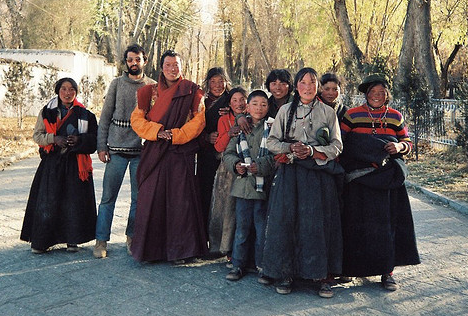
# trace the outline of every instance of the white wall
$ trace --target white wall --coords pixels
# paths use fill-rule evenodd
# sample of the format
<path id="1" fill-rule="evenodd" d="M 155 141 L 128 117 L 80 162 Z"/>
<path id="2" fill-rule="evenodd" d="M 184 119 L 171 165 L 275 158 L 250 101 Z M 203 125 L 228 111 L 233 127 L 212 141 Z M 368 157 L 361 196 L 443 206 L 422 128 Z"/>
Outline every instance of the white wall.
<path id="1" fill-rule="evenodd" d="M 45 74 L 52 71 L 50 67 L 55 68 L 58 72 L 58 78 L 67 77 L 71 77 L 79 84 L 81 80 L 84 76 L 88 76 L 90 81 L 95 81 L 99 76 L 103 76 L 107 87 L 111 80 L 117 76 L 117 68 L 113 65 L 107 64 L 104 57 L 99 55 L 92 55 L 76 51 L 68 51 L 24 49 L 25 50 L 13 49 L 0 49 L 0 59 L 19 61 L 26 62 L 30 64 L 33 77 L 29 83 L 33 91 L 38 94 L 39 83 Z M 3 101 L 5 97 L 6 88 L 2 84 L 4 71 L 8 69 L 8 62 L 0 62 L 0 116 L 13 116 L 16 114 L 11 110 L 4 106 Z M 45 104 L 33 104 L 25 115 L 37 115 L 39 111 Z"/>

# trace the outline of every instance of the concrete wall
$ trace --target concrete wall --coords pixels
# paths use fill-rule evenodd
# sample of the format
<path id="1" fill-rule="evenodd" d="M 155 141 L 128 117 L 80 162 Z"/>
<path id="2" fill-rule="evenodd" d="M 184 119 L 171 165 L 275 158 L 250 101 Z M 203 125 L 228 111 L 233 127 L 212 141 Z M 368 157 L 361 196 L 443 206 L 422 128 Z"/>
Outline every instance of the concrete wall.
<path id="1" fill-rule="evenodd" d="M 8 61 L 19 61 L 29 63 L 33 77 L 30 82 L 31 89 L 38 95 L 38 91 L 39 83 L 46 74 L 52 72 L 54 68 L 58 73 L 58 78 L 67 77 L 71 77 L 79 84 L 83 77 L 88 76 L 89 81 L 95 81 L 99 76 L 103 77 L 107 87 L 111 80 L 117 76 L 117 68 L 113 65 L 107 64 L 104 57 L 99 55 L 92 55 L 76 51 L 70 51 L 23 49 L 24 50 L 14 49 L 0 49 L 0 116 L 15 116 L 14 110 L 6 108 L 3 103 L 5 96 L 6 89 L 2 84 L 4 79 L 3 74 L 8 68 Z M 32 104 L 26 112 L 26 115 L 37 115 L 40 109 L 45 104 L 42 104 L 43 100 L 38 101 L 39 104 Z M 80 101 L 80 94 L 78 98 Z"/>

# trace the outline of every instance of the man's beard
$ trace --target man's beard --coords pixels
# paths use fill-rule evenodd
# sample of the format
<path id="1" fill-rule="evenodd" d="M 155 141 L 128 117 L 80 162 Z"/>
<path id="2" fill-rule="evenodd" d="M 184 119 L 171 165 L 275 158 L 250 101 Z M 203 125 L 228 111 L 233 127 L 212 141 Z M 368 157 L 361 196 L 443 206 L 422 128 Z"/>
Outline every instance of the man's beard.
<path id="1" fill-rule="evenodd" d="M 128 73 L 131 75 L 139 75 L 141 74 L 143 70 L 137 66 L 137 69 L 133 69 L 127 65 Z"/>

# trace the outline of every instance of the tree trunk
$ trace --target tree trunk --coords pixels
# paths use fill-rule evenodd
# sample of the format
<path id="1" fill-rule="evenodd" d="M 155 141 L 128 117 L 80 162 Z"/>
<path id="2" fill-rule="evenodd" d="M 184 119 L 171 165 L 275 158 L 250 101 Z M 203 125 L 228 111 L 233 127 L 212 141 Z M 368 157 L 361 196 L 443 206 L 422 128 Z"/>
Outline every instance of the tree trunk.
<path id="1" fill-rule="evenodd" d="M 424 79 L 433 97 L 438 98 L 441 96 L 440 83 L 435 64 L 432 41 L 432 34 L 430 8 L 431 0 L 409 0 L 407 10 L 402 47 L 399 59 L 399 67 L 396 79 L 395 79 L 398 89 L 407 86 L 407 81 L 411 72 L 412 66 L 416 69 Z"/>
<path id="2" fill-rule="evenodd" d="M 16 3 L 18 1 L 12 0 L 6 0 L 6 4 L 8 8 L 11 18 L 11 25 L 12 23 L 11 31 L 12 29 L 11 47 L 14 48 L 19 49 L 23 48 L 22 36 L 21 19 L 22 18 Z"/>
<path id="3" fill-rule="evenodd" d="M 448 73 L 450 65 L 452 64 L 459 50 L 461 49 L 462 45 L 458 43 L 456 44 L 455 45 L 450 55 L 444 64 L 439 53 L 437 42 L 434 46 L 436 53 L 439 57 L 441 70 L 440 83 L 441 97 L 444 98 L 446 97 L 448 88 Z"/>
<path id="4" fill-rule="evenodd" d="M 339 28 L 339 33 L 343 41 L 346 52 L 353 61 L 360 72 L 363 68 L 363 54 L 357 44 L 355 40 L 352 32 L 348 14 L 345 0 L 334 0 L 334 8 Z"/>
<path id="5" fill-rule="evenodd" d="M 232 33 L 232 24 L 228 20 L 224 25 L 224 45 L 225 55 L 224 60 L 225 68 L 230 78 L 233 79 L 233 63 L 232 48 L 233 44 Z"/>
<path id="6" fill-rule="evenodd" d="M 256 39 L 259 45 L 262 58 L 263 61 L 265 65 L 265 71 L 270 72 L 272 68 L 268 59 L 265 52 L 265 49 L 262 43 L 261 38 L 251 11 L 250 10 L 248 5 L 247 0 L 243 0 L 244 9 L 251 29 L 252 33 Z"/>

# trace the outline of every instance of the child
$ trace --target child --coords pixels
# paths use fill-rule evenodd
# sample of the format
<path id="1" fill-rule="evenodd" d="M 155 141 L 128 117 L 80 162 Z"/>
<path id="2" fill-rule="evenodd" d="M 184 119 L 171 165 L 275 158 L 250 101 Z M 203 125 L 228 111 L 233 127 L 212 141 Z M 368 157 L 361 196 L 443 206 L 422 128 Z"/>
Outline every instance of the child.
<path id="1" fill-rule="evenodd" d="M 233 268 L 225 278 L 235 282 L 244 276 L 250 247 L 249 240 L 254 240 L 248 236 L 251 231 L 255 231 L 255 263 L 259 271 L 259 283 L 269 284 L 269 279 L 262 275 L 261 265 L 267 209 L 267 197 L 266 186 L 267 178 L 274 173 L 274 162 L 273 155 L 266 149 L 266 142 L 269 132 L 269 128 L 265 120 L 268 110 L 268 99 L 266 93 L 260 90 L 255 90 L 249 96 L 247 102 L 247 110 L 250 114 L 254 125 L 251 133 L 247 135 L 241 132 L 239 136 L 231 139 L 224 153 L 223 162 L 228 170 L 237 176 L 232 187 L 231 196 L 236 197 L 236 228 L 233 246 L 232 260 Z"/>
<path id="2" fill-rule="evenodd" d="M 235 198 L 230 195 L 232 184 L 235 177 L 232 173 L 227 170 L 225 166 L 221 163 L 218 168 L 215 175 L 209 217 L 209 244 L 210 252 L 214 254 L 227 254 L 228 258 L 228 265 L 232 264 L 230 260 L 235 231 Z M 235 116 L 241 113 L 244 113 L 246 108 L 247 93 L 242 87 L 236 87 L 231 89 L 224 104 L 219 105 L 222 108 L 226 106 L 230 108 L 229 113 L 220 117 L 218 124 L 218 136 L 214 146 L 220 157 L 224 152 L 230 140 L 238 136 L 240 129 L 235 123 Z"/>

